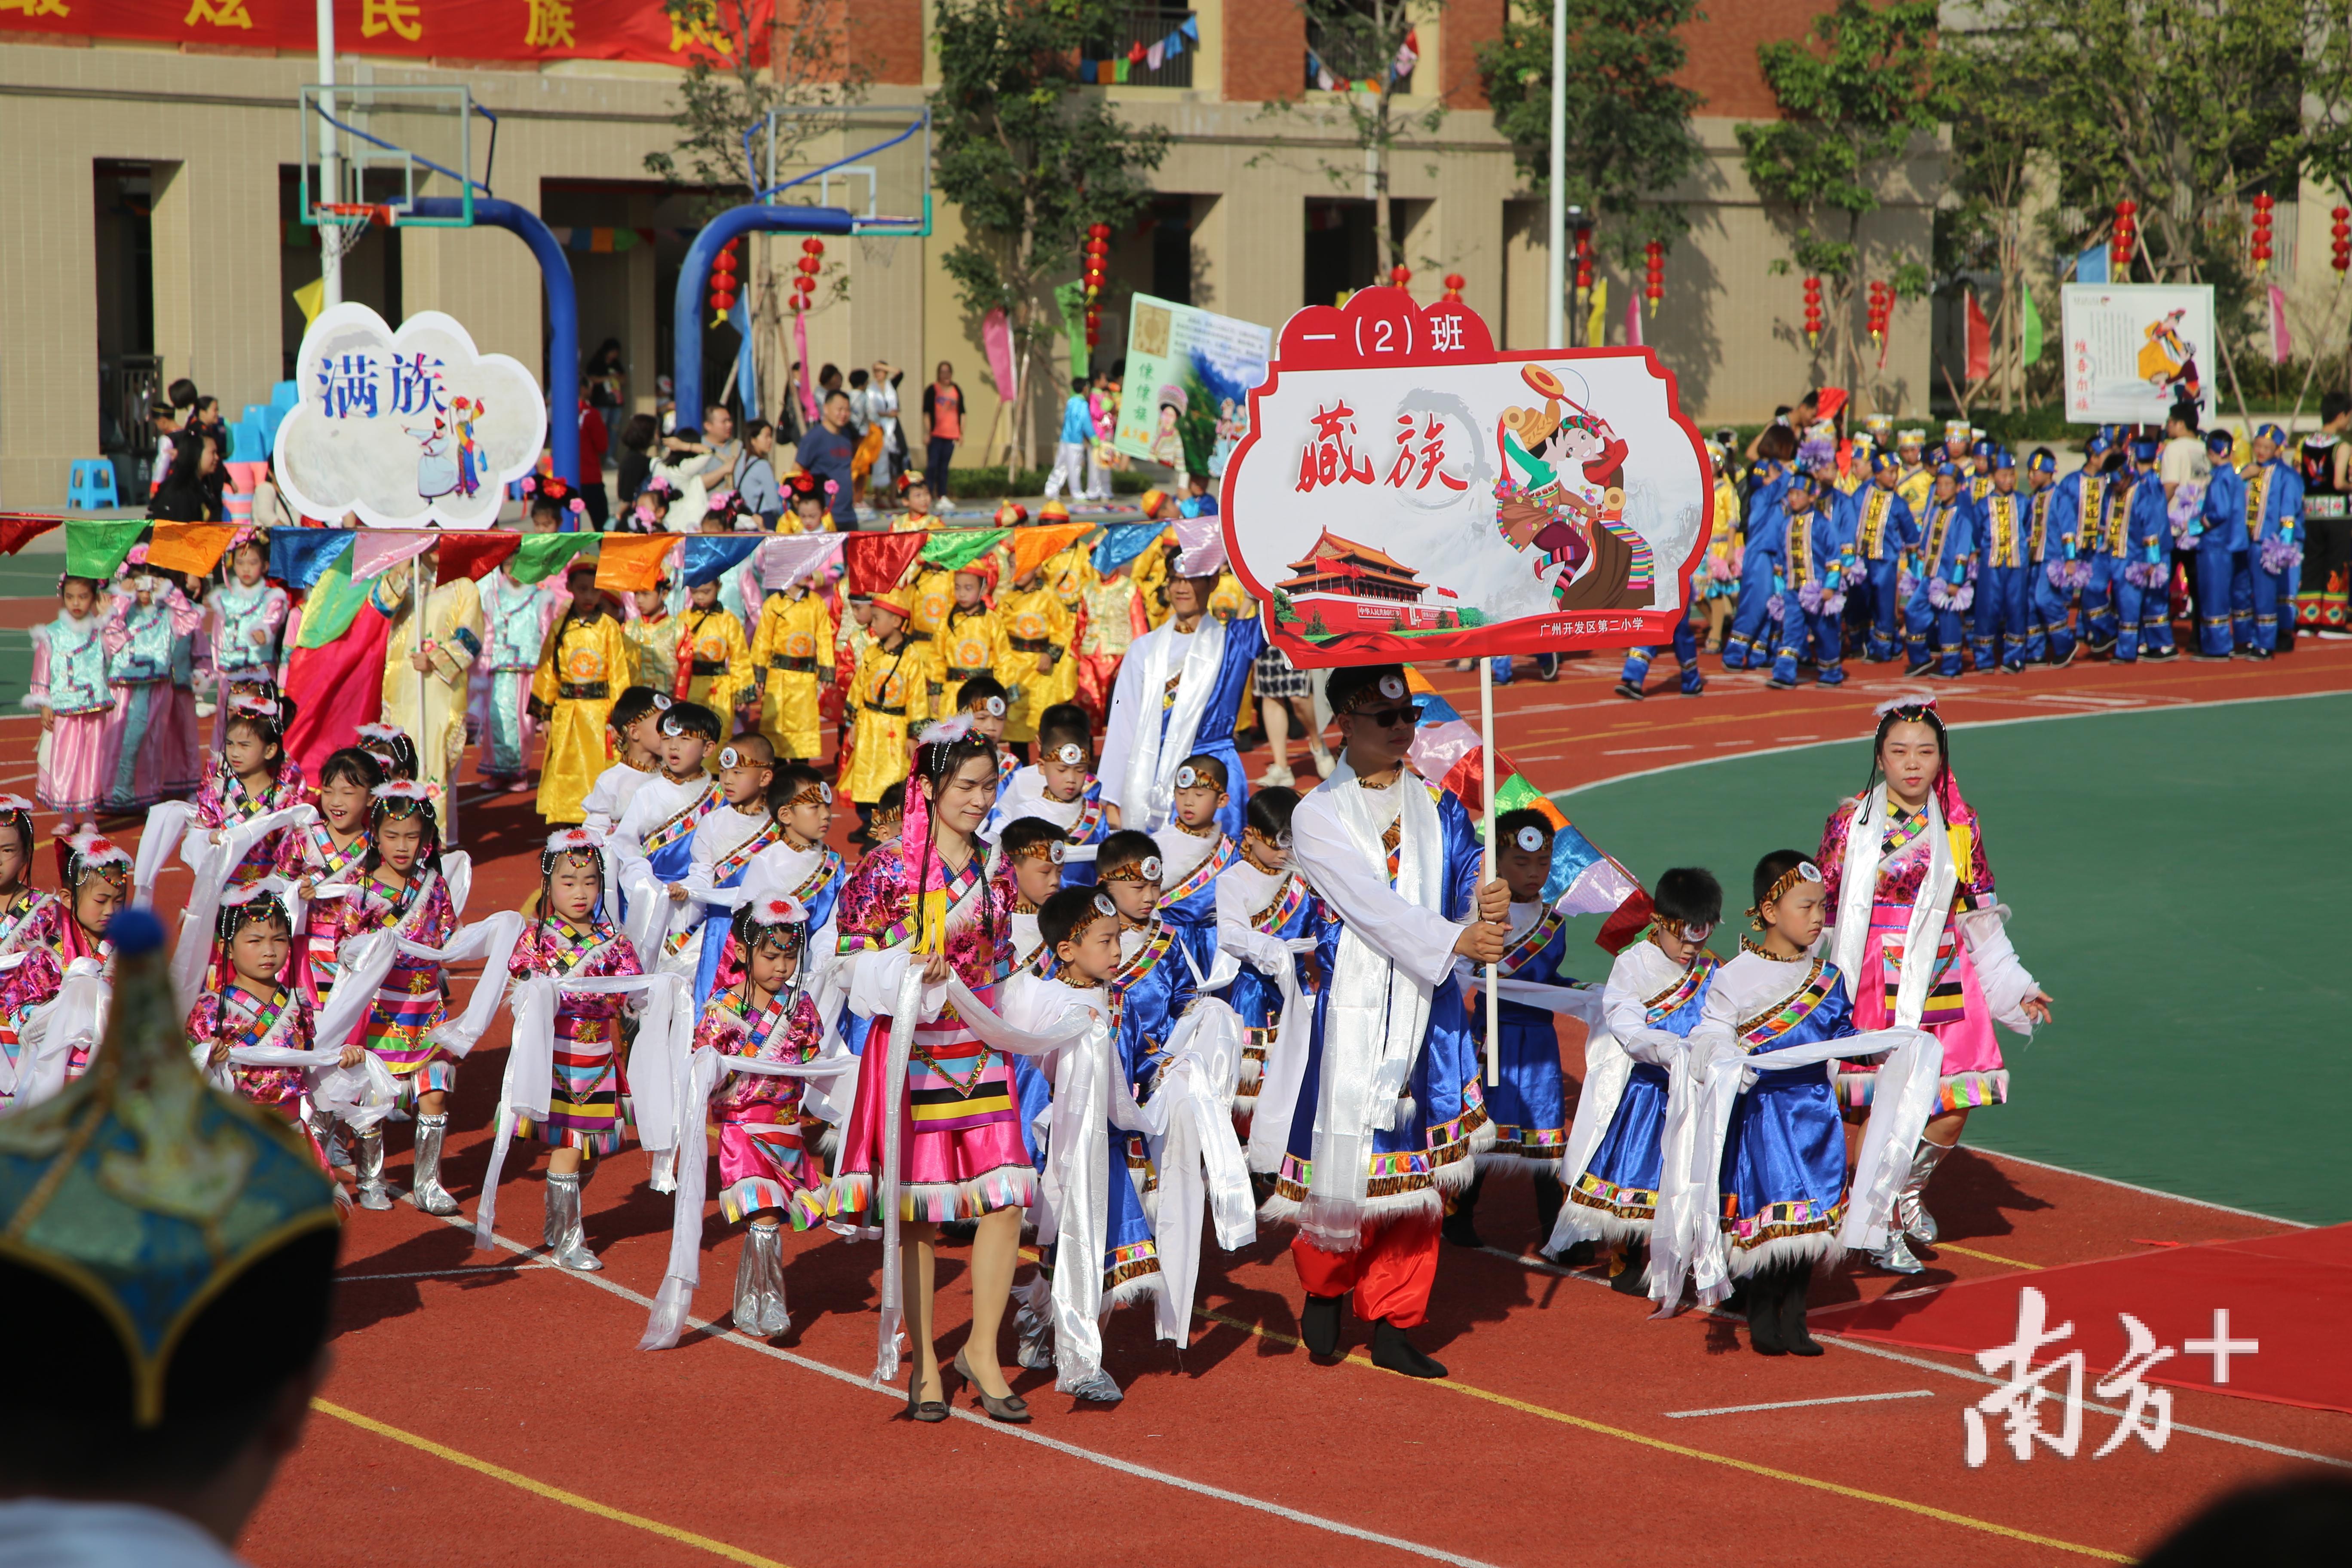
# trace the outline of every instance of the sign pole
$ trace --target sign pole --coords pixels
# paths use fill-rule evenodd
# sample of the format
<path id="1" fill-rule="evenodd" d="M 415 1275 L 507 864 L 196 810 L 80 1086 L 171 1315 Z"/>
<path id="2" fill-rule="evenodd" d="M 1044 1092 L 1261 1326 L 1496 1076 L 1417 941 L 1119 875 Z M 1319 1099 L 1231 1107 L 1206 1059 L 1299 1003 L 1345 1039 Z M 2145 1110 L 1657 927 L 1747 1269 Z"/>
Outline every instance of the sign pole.
<path id="1" fill-rule="evenodd" d="M 1497 856 L 1496 835 L 1493 689 L 1492 658 L 1482 658 L 1478 661 L 1480 676 L 1482 795 L 1484 823 L 1484 881 L 1491 881 L 1496 876 Z M 1488 1087 L 1499 1085 L 1499 1027 L 1497 965 L 1486 965 L 1485 1050 Z"/>

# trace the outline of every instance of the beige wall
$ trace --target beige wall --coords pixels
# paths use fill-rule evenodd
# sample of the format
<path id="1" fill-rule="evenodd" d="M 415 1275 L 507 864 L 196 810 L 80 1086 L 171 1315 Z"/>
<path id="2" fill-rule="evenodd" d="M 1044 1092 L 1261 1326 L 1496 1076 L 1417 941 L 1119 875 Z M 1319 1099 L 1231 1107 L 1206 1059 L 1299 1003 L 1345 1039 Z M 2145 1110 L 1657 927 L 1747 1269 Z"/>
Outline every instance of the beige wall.
<path id="1" fill-rule="evenodd" d="M 71 458 L 98 456 L 93 161 L 145 160 L 160 165 L 154 212 L 156 345 L 167 379 L 186 374 L 236 411 L 266 398 L 279 373 L 282 310 L 276 178 L 297 157 L 296 90 L 315 70 L 309 58 L 191 56 L 152 47 L 64 48 L 0 45 L 0 143 L 9 153 L 0 194 L 0 506 L 58 508 Z M 1344 127 L 1311 106 L 1286 112 L 1218 101 L 1224 18 L 1206 4 L 1195 89 L 1112 89 L 1124 112 L 1175 134 L 1157 186 L 1192 196 L 1193 247 L 1202 303 L 1276 327 L 1303 302 L 1307 201 L 1361 195 L 1361 156 Z M 1798 279 L 1768 271 L 1788 244 L 1741 179 L 1730 121 L 1698 121 L 1710 163 L 1688 191 L 1694 231 L 1668 259 L 1666 301 L 1645 332 L 1680 380 L 1684 405 L 1705 422 L 1755 421 L 1811 382 L 1836 379 L 1797 336 Z M 1391 186 L 1413 219 L 1406 245 L 1416 298 L 1435 300 L 1448 270 L 1465 276 L 1465 297 L 1511 346 L 1537 347 L 1544 331 L 1542 217 L 1486 112 L 1461 112 L 1393 155 Z M 671 145 L 671 76 L 653 68 L 573 63 L 559 69 L 445 72 L 354 61 L 375 82 L 465 80 L 502 119 L 494 178 L 499 195 L 538 209 L 542 181 L 643 181 L 645 153 Z M 846 268 L 851 292 L 808 320 L 809 362 L 848 367 L 884 358 L 903 368 L 908 438 L 920 451 L 919 389 L 938 359 L 953 359 L 969 401 L 962 463 L 979 463 L 996 412 L 977 331 L 936 259 L 962 237 L 955 209 L 939 201 L 929 241 L 829 241 L 827 258 Z M 520 240 L 502 231 L 399 230 L 404 310 L 442 309 L 467 324 L 483 347 L 542 365 L 542 287 Z M 672 302 L 654 296 L 654 258 L 643 250 L 586 267 L 601 321 L 622 290 L 635 401 L 642 407 L 653 389 L 653 332 Z M 1928 317 L 1924 306 L 1899 310 L 1883 376 L 1859 401 L 1909 415 L 1926 412 Z M 1925 257 L 1940 153 L 1923 142 L 1871 229 Z M 1058 395 L 1037 400 L 1037 450 L 1046 453 Z M 1610 342 L 1620 338 L 1625 278 L 1612 278 Z M 1034 385 L 1058 388 L 1068 374 L 1058 350 Z M 644 223 L 654 196 L 630 196 L 627 221 Z M 798 249 L 789 237 L 772 242 L 785 268 Z M 912 101 L 917 89 L 896 87 L 874 97 Z M 600 331 L 583 323 L 583 355 Z"/>

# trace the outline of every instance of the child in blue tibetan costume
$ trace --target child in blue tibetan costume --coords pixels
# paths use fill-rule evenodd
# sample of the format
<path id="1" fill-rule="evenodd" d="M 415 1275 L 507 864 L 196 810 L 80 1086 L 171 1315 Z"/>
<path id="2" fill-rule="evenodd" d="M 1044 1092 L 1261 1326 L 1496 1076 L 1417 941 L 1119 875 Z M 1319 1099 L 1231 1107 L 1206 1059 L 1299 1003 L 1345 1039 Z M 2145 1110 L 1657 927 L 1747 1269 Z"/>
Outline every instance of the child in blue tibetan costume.
<path id="1" fill-rule="evenodd" d="M 778 774 L 772 743 L 765 735 L 749 730 L 730 741 L 717 754 L 721 804 L 705 816 L 696 828 L 686 883 L 701 918 L 689 931 L 680 956 L 693 983 L 698 1009 L 722 983 L 719 970 L 732 941 L 734 912 L 742 906 L 749 872 L 761 853 L 783 842 L 783 832 L 776 818 L 772 792 Z"/>
<path id="2" fill-rule="evenodd" d="M 716 747 L 719 733 L 719 716 L 698 704 L 679 701 L 664 711 L 658 724 L 660 772 L 636 788 L 609 842 L 618 861 L 628 932 L 647 972 L 677 967 L 689 938 L 699 933 L 701 912 L 689 900 L 686 878 L 692 867 L 694 839 L 703 819 L 724 803 L 718 783 L 704 767 L 704 757 Z M 681 972 L 691 973 L 690 959 Z"/>
<path id="3" fill-rule="evenodd" d="M 2194 522 L 2178 532 L 2183 544 L 2193 549 L 2197 659 L 2227 660 L 2232 654 L 2231 587 L 2235 574 L 2242 568 L 2248 546 L 2248 486 L 2232 461 L 2235 437 L 2224 428 L 2207 433 L 2206 443 L 2212 466 Z"/>
<path id="4" fill-rule="evenodd" d="M 1024 817 L 1003 825 L 996 841 L 996 872 L 1010 879 L 1016 895 L 1012 916 L 1013 973 L 1049 976 L 1055 970 L 1054 950 L 1044 942 L 1039 921 L 1043 905 L 1060 890 L 1066 847 L 1057 825 L 1044 818 Z M 1023 1136 L 1034 1163 L 1042 1173 L 1045 1168 L 1046 1149 L 1040 1121 L 1050 1106 L 1053 1079 L 1037 1060 L 1025 1055 L 1013 1058 L 1014 1089 L 1021 1109 Z"/>
<path id="5" fill-rule="evenodd" d="M 1784 495 L 1782 588 L 1779 597 L 1780 612 L 1768 685 L 1780 689 L 1791 689 L 1797 682 L 1799 663 L 1811 644 L 1819 684 L 1831 688 L 1843 683 L 1843 613 L 1846 595 L 1841 535 L 1832 514 L 1821 505 L 1826 488 L 1812 475 L 1801 473 L 1792 479 Z"/>
<path id="6" fill-rule="evenodd" d="M 1780 576 L 1785 523 L 1781 501 L 1791 475 L 1785 463 L 1796 455 L 1794 437 L 1784 426 L 1772 426 L 1759 437 L 1759 458 L 1744 508 L 1745 523 L 1738 592 L 1730 627 L 1724 639 L 1723 658 L 1726 669 L 1748 669 L 1762 657 L 1769 661 L 1769 606 Z"/>
<path id="7" fill-rule="evenodd" d="M 2047 571 L 2049 561 L 2064 557 L 2064 549 L 2053 523 L 2056 457 L 2047 447 L 2036 447 L 2020 469 L 2020 496 L 2022 501 L 2026 562 L 2024 588 L 2026 629 L 2023 662 L 2028 665 L 2053 662 L 2053 652 L 2060 645 L 2053 636 L 2046 597 L 2052 585 Z M 2054 658 L 2060 666 L 2071 660 L 2074 638 L 2062 621 L 2055 632 L 2064 639 L 2063 656 Z"/>
<path id="8" fill-rule="evenodd" d="M 1251 795 L 1239 858 L 1218 875 L 1214 895 L 1218 948 L 1235 958 L 1242 967 L 1223 994 L 1241 1020 L 1244 1041 L 1234 1100 L 1236 1128 L 1246 1138 L 1268 1056 L 1285 1005 L 1282 970 L 1289 965 L 1300 997 L 1309 999 L 1321 982 L 1310 955 L 1293 950 L 1288 942 L 1318 940 L 1328 915 L 1290 861 L 1290 824 L 1299 795 L 1287 786 L 1266 786 Z"/>
<path id="9" fill-rule="evenodd" d="M 1093 848 L 1117 826 L 1117 810 L 1105 801 L 1102 781 L 1094 774 L 1091 731 L 1085 710 L 1075 704 L 1055 704 L 1039 716 L 1035 763 L 1013 771 L 980 835 L 984 842 L 999 843 L 1008 824 L 1024 817 L 1041 818 L 1062 826 L 1066 846 L 1087 853 L 1064 857 L 1061 875 L 1068 885 L 1090 884 L 1094 880 Z"/>
<path id="10" fill-rule="evenodd" d="M 2252 462 L 2245 470 L 2247 548 L 2234 573 L 2231 592 L 2234 644 L 2238 652 L 2259 660 L 2292 648 L 2294 626 L 2292 605 L 2303 558 L 2301 531 L 2304 483 L 2295 467 L 2281 456 L 2286 435 L 2277 424 L 2259 426 L 2252 442 Z"/>
<path id="11" fill-rule="evenodd" d="M 1550 871 L 1552 828 L 1538 811 L 1517 809 L 1496 817 L 1496 869 L 1511 894 L 1507 944 L 1499 970 L 1502 991 L 1497 1035 L 1498 1081 L 1483 1089 L 1496 1140 L 1475 1155 L 1478 1174 L 1455 1201 L 1441 1229 L 1448 1243 L 1482 1247 L 1474 1213 L 1489 1173 L 1527 1171 L 1533 1177 L 1538 1238 L 1549 1237 L 1563 1204 L 1559 1165 L 1567 1142 L 1568 1122 L 1556 1014 L 1572 1012 L 1591 1027 L 1600 1022 L 1600 994 L 1564 973 L 1569 938 L 1566 918 L 1545 903 L 1541 894 Z M 1483 974 L 1464 965 L 1459 973 L 1470 1001 L 1470 1026 L 1477 1049 L 1484 1050 L 1486 991 Z M 1542 1002 L 1511 999 L 1514 988 L 1522 994 L 1550 993 Z"/>
<path id="12" fill-rule="evenodd" d="M 1726 1125 L 1717 1171 L 1720 1235 L 1732 1278 L 1744 1279 L 1752 1345 L 1762 1354 L 1821 1354 L 1806 1330 L 1805 1300 L 1814 1263 L 1843 1255 L 1838 1235 L 1847 1201 L 1845 1141 L 1827 1060 L 1761 1071 L 1739 1091 Z M 1756 868 L 1750 921 L 1764 940 L 1742 939 L 1741 952 L 1717 969 L 1691 1048 L 1715 1057 L 1711 1072 L 1741 1071 L 1738 1058 L 1846 1037 L 1855 1034 L 1844 978 L 1823 959 L 1808 956 L 1826 923 L 1826 891 L 1820 870 L 1797 850 L 1782 850 L 1765 857 Z"/>
<path id="13" fill-rule="evenodd" d="M 2103 433 L 2095 433 L 2085 441 L 2084 464 L 2053 485 L 2038 609 L 2049 630 L 2049 661 L 2054 668 L 2070 662 L 2077 651 L 2095 652 L 2112 642 L 2112 614 L 2106 614 L 2107 628 L 2101 627 L 2102 605 L 2106 594 L 2097 565 L 2097 547 L 2115 482 L 2108 470 L 2114 449 Z"/>
<path id="14" fill-rule="evenodd" d="M 2144 653 L 2152 662 L 2175 657 L 2169 615 L 2169 583 L 2172 567 L 2168 502 L 2158 470 L 2159 446 L 2153 438 L 2133 441 L 2131 454 L 2136 472 L 2126 494 L 2112 511 L 2103 551 L 2114 594 L 2116 625 L 2114 661 L 2134 663 Z"/>
<path id="15" fill-rule="evenodd" d="M 1580 1240 L 1614 1246 L 1609 1281 L 1620 1293 L 1641 1294 L 1646 1273 L 1643 1256 L 1658 1204 L 1671 1069 L 1685 1049 L 1685 1038 L 1697 1027 L 1718 960 L 1704 944 L 1721 919 L 1721 889 L 1714 876 L 1701 868 L 1683 868 L 1664 871 L 1651 900 L 1653 920 L 1648 931 L 1617 955 L 1603 994 L 1605 1030 L 1589 1042 L 1576 1121 L 1562 1168 L 1568 1200 L 1546 1247 L 1557 1257 Z"/>
<path id="16" fill-rule="evenodd" d="M 2005 447 L 1991 453 L 1991 489 L 1978 501 L 1977 530 L 1978 563 L 1971 642 L 1977 671 L 2022 672 L 2028 643 L 2028 589 L 2030 545 L 2026 499 L 2018 493 L 2016 458 Z"/>
<path id="17" fill-rule="evenodd" d="M 1218 877 L 1240 858 L 1236 844 L 1221 826 L 1230 801 L 1225 762 L 1213 754 L 1202 753 L 1187 759 L 1175 773 L 1174 809 L 1171 820 L 1155 837 L 1162 859 L 1162 882 L 1158 918 L 1176 933 L 1197 976 L 1205 979 L 1215 965 L 1218 946 L 1215 886 Z"/>
<path id="18" fill-rule="evenodd" d="M 1881 451 L 1873 459 L 1873 482 L 1856 492 L 1852 503 L 1853 555 L 1864 573 L 1859 587 L 1865 603 L 1863 614 L 1869 628 L 1865 658 L 1875 664 L 1891 661 L 1899 652 L 1904 603 L 1902 561 L 1906 552 L 1916 548 L 1919 538 L 1916 519 L 1899 487 L 1903 475 L 1901 460 L 1894 452 Z"/>
<path id="19" fill-rule="evenodd" d="M 1958 679 L 1962 673 L 1963 632 L 1961 617 L 1974 601 L 1975 508 L 1960 489 L 1961 476 L 1958 466 L 1948 462 L 1937 468 L 1934 490 L 1921 523 L 1922 541 L 1917 577 L 1906 614 L 1908 675 L 1929 673 L 1943 679 Z"/>

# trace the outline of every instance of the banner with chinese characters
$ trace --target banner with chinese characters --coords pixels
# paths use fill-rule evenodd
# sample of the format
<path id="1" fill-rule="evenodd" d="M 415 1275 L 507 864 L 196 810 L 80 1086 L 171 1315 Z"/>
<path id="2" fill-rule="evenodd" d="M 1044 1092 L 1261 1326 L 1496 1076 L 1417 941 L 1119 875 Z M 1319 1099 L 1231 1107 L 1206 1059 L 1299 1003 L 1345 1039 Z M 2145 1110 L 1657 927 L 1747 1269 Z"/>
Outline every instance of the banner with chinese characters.
<path id="1" fill-rule="evenodd" d="M 1419 308 L 1403 289 L 1379 286 L 1357 292 L 1344 309 L 1308 307 L 1286 322 L 1265 382 L 1248 395 L 1248 428 L 1224 473 L 1222 506 L 1226 549 L 1246 589 L 1265 609 L 1268 634 L 1302 667 L 1664 644 L 1687 609 L 1687 580 L 1709 537 L 1714 489 L 1699 431 L 1678 409 L 1674 380 L 1647 348 L 1497 352 L 1482 320 L 1457 302 Z"/>
<path id="2" fill-rule="evenodd" d="M 2210 374 L 2216 341 L 2211 286 L 2073 284 L 2062 288 L 2062 319 L 2065 346 L 2066 412 L 2070 423 L 2162 425 L 2172 405 L 2185 399 L 2200 405 L 2202 421 L 2211 418 L 2215 399 Z"/>
<path id="3" fill-rule="evenodd" d="M 1272 346 L 1272 332 L 1262 325 L 1139 293 L 1130 300 L 1125 376 L 1114 445 L 1129 456 L 1171 465 L 1181 474 L 1203 473 L 1217 480 L 1248 427 L 1248 394 L 1265 379 Z"/>
<path id="4" fill-rule="evenodd" d="M 363 56 L 436 57 L 445 60 L 611 59 L 687 65 L 698 55 L 724 62 L 734 48 L 730 35 L 739 0 L 711 1 L 708 21 L 677 20 L 656 0 L 508 0 L 493 5 L 472 0 L 335 0 L 336 42 L 341 52 Z M 317 47 L 315 0 L 0 0 L 0 38 L 13 30 L 113 39 L 203 44 L 310 53 Z M 756 58 L 763 58 L 773 0 L 744 0 Z"/>
<path id="5" fill-rule="evenodd" d="M 528 369 L 509 355 L 479 353 L 464 326 L 444 313 L 425 311 L 408 318 L 396 331 L 365 305 L 344 303 L 321 311 L 306 332 L 296 363 L 299 402 L 279 426 L 274 449 L 275 478 L 289 504 L 306 517 L 339 522 L 351 513 L 371 527 L 486 528 L 496 522 L 504 486 L 534 470 L 545 440 L 548 414 L 539 388 Z"/>

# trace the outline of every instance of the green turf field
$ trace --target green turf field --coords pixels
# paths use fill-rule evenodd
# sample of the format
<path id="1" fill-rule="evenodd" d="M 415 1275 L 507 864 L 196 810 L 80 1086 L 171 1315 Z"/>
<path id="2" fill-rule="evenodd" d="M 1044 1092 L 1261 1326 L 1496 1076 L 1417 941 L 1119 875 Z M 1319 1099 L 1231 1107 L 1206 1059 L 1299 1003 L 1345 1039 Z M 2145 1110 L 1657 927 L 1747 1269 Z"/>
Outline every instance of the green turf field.
<path id="1" fill-rule="evenodd" d="M 2352 693 L 2314 699 L 2135 711 L 1958 730 L 1952 738 L 1955 772 L 1983 822 L 1988 849 L 2019 953 L 2055 1001 L 2059 1021 L 2028 1044 L 2002 1033 L 2013 1099 L 1970 1120 L 1969 1142 L 2148 1187 L 2313 1224 L 2352 1220 L 2352 1151 L 2344 1080 L 2352 966 L 2335 944 L 2352 773 Z M 1727 927 L 1712 945 L 1726 957 L 1735 951 L 1755 860 L 1778 847 L 1814 849 L 1827 812 L 1865 780 L 1864 740 L 1665 771 L 1559 796 L 1564 811 L 1594 841 L 1647 880 L 1672 863 L 1704 863 L 1725 883 Z M 1588 946 L 1580 973 L 1605 975 L 1605 955 Z"/>

